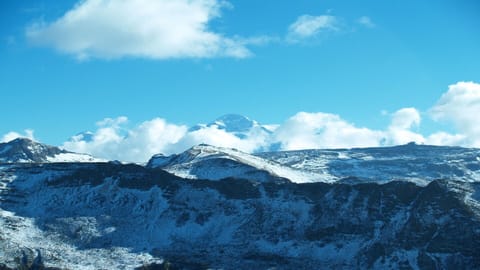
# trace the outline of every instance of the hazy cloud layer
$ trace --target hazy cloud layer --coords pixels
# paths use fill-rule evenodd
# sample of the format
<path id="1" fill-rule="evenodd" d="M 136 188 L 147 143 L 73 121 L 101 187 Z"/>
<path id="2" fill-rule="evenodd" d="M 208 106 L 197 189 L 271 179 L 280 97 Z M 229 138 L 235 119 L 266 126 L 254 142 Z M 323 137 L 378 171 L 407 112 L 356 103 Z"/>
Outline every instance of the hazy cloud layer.
<path id="1" fill-rule="evenodd" d="M 27 38 L 35 44 L 54 47 L 60 51 L 74 55 L 80 59 L 94 57 L 101 58 L 140 57 L 157 59 L 178 58 L 233 57 L 238 58 L 246 57 L 251 54 L 247 46 L 249 39 L 240 40 L 236 38 L 226 37 L 209 29 L 209 24 L 212 20 L 221 16 L 221 9 L 231 6 L 226 2 L 219 0 L 133 0 L 85 0 L 78 4 L 54 22 L 41 22 L 29 26 L 26 31 Z"/>

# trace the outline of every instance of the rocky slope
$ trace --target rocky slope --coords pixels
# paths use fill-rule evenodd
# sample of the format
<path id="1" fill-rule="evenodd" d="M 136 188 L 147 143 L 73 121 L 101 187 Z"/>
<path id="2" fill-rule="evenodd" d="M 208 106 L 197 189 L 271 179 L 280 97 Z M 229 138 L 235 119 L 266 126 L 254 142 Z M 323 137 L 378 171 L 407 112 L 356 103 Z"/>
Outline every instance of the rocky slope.
<path id="1" fill-rule="evenodd" d="M 480 150 L 472 148 L 420 145 L 413 143 L 404 145 L 389 147 L 319 150 L 308 150 L 262 153 L 257 154 L 258 156 L 302 171 L 327 174 L 337 181 L 349 181 L 353 183 L 366 182 L 382 182 L 396 180 L 407 180 L 423 185 L 433 180 L 442 178 L 468 182 L 475 182 L 480 181 Z"/>
<path id="2" fill-rule="evenodd" d="M 91 162 L 102 161 L 86 154 L 80 154 L 67 151 L 54 146 L 45 145 L 26 138 L 19 138 L 6 143 L 0 143 L 0 163 L 15 163 L 19 162 L 26 163 L 64 162 Z"/>
<path id="3" fill-rule="evenodd" d="M 420 185 L 425 185 L 436 179 L 448 179 L 469 182 L 475 182 L 480 181 L 480 150 L 466 148 L 422 145 L 410 144 L 392 147 L 291 151 L 248 154 L 237 150 L 207 145 L 198 145 L 180 154 L 171 156 L 155 155 L 149 162 L 147 166 L 161 168 L 173 174 L 186 178 L 218 180 L 226 177 L 245 178 L 261 181 L 267 175 L 285 178 L 297 183 L 313 182 L 340 183 L 359 183 L 366 182 L 383 183 L 395 180 L 410 181 Z"/>
<path id="4" fill-rule="evenodd" d="M 274 161 L 266 159 L 239 151 L 239 150 L 202 144 L 191 148 L 183 153 L 169 156 L 157 155 L 151 158 L 147 165 L 150 168 L 160 168 L 181 177 L 193 179 L 198 179 L 219 180 L 230 177 L 241 179 L 247 179 L 261 182 L 278 180 L 278 178 L 284 178 L 296 182 L 308 182 L 327 181 L 328 179 L 323 174 L 303 171 L 286 166 Z"/>
<path id="5" fill-rule="evenodd" d="M 59 149 L 22 140 L 0 145 L 5 162 L 0 163 L 0 269 L 166 269 L 326 269 L 480 269 L 480 207 L 479 150 L 453 147 L 437 147 L 412 144 L 387 148 L 316 150 L 265 153 L 252 155 L 235 150 L 204 145 L 194 147 L 183 153 L 167 157 L 159 155 L 152 158 L 147 166 L 109 162 L 94 163 L 50 162 L 51 158 L 66 153 Z"/>
<path id="6" fill-rule="evenodd" d="M 44 266 L 74 269 L 99 269 L 103 268 L 130 269 L 147 265 L 161 265 L 167 261 L 180 269 L 266 269 L 273 267 L 280 269 L 311 269 L 316 268 L 355 269 L 471 269 L 480 268 L 480 217 L 479 213 L 480 185 L 476 183 L 442 180 L 434 180 L 424 187 L 405 181 L 394 181 L 383 184 L 371 183 L 349 184 L 270 182 L 261 182 L 229 178 L 219 181 L 182 179 L 159 169 L 109 163 L 78 164 L 9 164 L 1 166 L 0 260 L 10 267 L 16 266 L 15 258 L 26 258 L 31 261 L 40 255 Z"/>

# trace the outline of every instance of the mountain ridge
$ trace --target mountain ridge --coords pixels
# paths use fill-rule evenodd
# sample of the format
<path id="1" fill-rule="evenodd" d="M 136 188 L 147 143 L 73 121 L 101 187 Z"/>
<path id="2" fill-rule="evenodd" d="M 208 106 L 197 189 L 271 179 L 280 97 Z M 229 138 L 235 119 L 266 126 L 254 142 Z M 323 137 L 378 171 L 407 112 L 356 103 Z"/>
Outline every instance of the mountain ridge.
<path id="1" fill-rule="evenodd" d="M 33 163 L 56 162 L 93 162 L 104 161 L 104 160 L 95 158 L 87 154 L 80 154 L 68 151 L 55 146 L 46 145 L 27 138 L 18 138 L 4 143 L 0 143 L 0 162 L 10 163 L 21 162 Z"/>

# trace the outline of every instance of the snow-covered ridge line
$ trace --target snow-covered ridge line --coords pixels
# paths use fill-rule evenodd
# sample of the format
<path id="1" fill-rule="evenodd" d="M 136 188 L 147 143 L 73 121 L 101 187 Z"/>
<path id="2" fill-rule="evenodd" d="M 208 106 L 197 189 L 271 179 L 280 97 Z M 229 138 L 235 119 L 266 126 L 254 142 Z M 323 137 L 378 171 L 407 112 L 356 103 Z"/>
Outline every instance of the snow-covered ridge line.
<path id="1" fill-rule="evenodd" d="M 295 183 L 318 182 L 332 183 L 337 182 L 349 183 L 372 182 L 382 183 L 397 180 L 411 181 L 419 185 L 425 185 L 436 179 L 449 179 L 468 182 L 480 182 L 480 149 L 455 147 L 420 145 L 411 143 L 406 145 L 387 147 L 341 149 L 325 149 L 270 152 L 249 154 L 235 149 L 214 146 L 203 144 L 195 146 L 182 153 L 169 156 L 157 155 L 153 156 L 148 163 L 147 167 L 163 169 L 180 177 L 194 179 L 200 179 L 219 180 L 227 178 L 242 178 L 260 182 L 273 181 L 277 178 L 287 179 Z M 56 147 L 43 144 L 26 139 L 17 139 L 10 142 L 0 144 L 0 163 L 33 163 L 66 162 L 106 162 L 106 160 L 95 158 L 89 155 L 74 153 Z"/>
<path id="2" fill-rule="evenodd" d="M 229 177 L 244 178 L 250 177 L 251 180 L 265 181 L 265 175 L 255 174 L 262 172 L 269 174 L 274 177 L 278 177 L 285 178 L 297 183 L 314 182 L 333 182 L 328 176 L 320 173 L 309 172 L 292 168 L 287 165 L 283 165 L 275 161 L 266 159 L 234 149 L 201 144 L 193 147 L 183 153 L 167 157 L 160 155 L 152 157 L 147 166 L 153 168 L 158 167 L 178 176 L 188 178 L 203 178 L 211 180 L 218 180 Z"/>
<path id="3" fill-rule="evenodd" d="M 198 145 L 180 154 L 170 156 L 156 155 L 149 162 L 147 166 L 161 168 L 182 177 L 191 178 L 217 180 L 228 177 L 245 178 L 261 181 L 265 181 L 264 175 L 257 174 L 263 172 L 273 176 L 285 178 L 297 183 L 314 182 L 336 182 L 351 183 L 372 182 L 383 183 L 396 180 L 409 181 L 423 186 L 436 179 L 449 179 L 468 182 L 480 182 L 480 150 L 471 148 L 419 145 L 411 143 L 406 145 L 386 147 L 339 149 L 300 150 L 249 154 L 238 150 L 207 145 Z"/>

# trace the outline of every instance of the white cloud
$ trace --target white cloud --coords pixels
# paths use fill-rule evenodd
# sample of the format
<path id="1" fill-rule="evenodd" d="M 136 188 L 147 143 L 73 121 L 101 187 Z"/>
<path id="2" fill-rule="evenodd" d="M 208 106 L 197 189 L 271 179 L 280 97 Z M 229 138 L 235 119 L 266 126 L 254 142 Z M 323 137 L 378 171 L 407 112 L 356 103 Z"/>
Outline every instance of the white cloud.
<path id="1" fill-rule="evenodd" d="M 454 125 L 459 132 L 465 136 L 463 144 L 476 147 L 480 147 L 480 123 L 479 119 L 480 113 L 480 84 L 472 82 L 459 82 L 449 86 L 448 92 L 444 93 L 434 107 L 430 111 L 433 119 L 437 121 L 446 121 L 454 124 Z"/>
<path id="2" fill-rule="evenodd" d="M 241 136 L 229 132 L 217 125 L 202 125 L 198 128 L 190 130 L 185 126 L 172 124 L 163 119 L 159 118 L 144 122 L 132 128 L 127 128 L 126 124 L 129 120 L 125 117 L 109 118 L 97 122 L 98 129 L 86 137 L 82 134 L 72 137 L 70 141 L 64 143 L 63 147 L 72 151 L 91 154 L 98 157 L 112 160 L 116 159 L 124 161 L 145 162 L 153 155 L 159 153 L 168 154 L 179 153 L 195 145 L 204 143 L 224 147 L 234 148 L 247 152 L 253 152 L 267 150 L 273 145 L 278 145 L 280 150 L 288 150 L 326 148 L 345 148 L 403 144 L 413 141 L 420 143 L 425 141 L 422 135 L 415 133 L 410 129 L 420 124 L 420 115 L 415 108 L 403 108 L 392 114 L 392 121 L 386 130 L 375 130 L 363 127 L 357 127 L 343 119 L 339 115 L 319 112 L 315 113 L 299 112 L 280 125 L 255 125 Z M 448 142 L 453 143 L 457 137 L 446 134 L 435 134 L 429 139 L 433 142 Z"/>
<path id="3" fill-rule="evenodd" d="M 441 136 L 446 144 L 458 144 L 473 147 L 480 147 L 480 127 L 478 117 L 480 114 L 480 84 L 472 82 L 459 82 L 449 86 L 448 92 L 444 93 L 434 107 L 430 111 L 433 119 L 437 121 L 444 121 L 453 123 L 459 133 L 454 135 L 448 134 Z"/>
<path id="4" fill-rule="evenodd" d="M 425 142 L 425 138 L 420 134 L 411 131 L 411 128 L 415 127 L 420 125 L 421 119 L 420 113 L 414 108 L 404 108 L 397 111 L 392 115 L 392 119 L 391 123 L 386 132 L 386 139 L 385 144 L 390 145 L 394 145 L 405 144 L 410 142 L 423 143 Z"/>
<path id="5" fill-rule="evenodd" d="M 7 134 L 3 135 L 2 140 L 1 138 L 0 142 L 8 142 L 18 138 L 27 138 L 32 140 L 36 139 L 34 137 L 34 131 L 30 129 L 26 129 L 23 134 L 15 132 L 15 131 L 8 132 Z"/>
<path id="6" fill-rule="evenodd" d="M 73 137 L 62 145 L 66 150 L 82 153 L 88 153 L 94 156 L 111 160 L 118 160 L 134 162 L 146 162 L 152 155 L 160 153 L 167 154 L 179 153 L 195 145 L 204 143 L 218 146 L 229 147 L 233 147 L 246 152 L 253 152 L 263 147 L 268 139 L 268 133 L 259 126 L 254 127 L 248 132 L 244 138 L 240 138 L 231 133 L 229 133 L 215 125 L 188 132 L 187 126 L 171 124 L 165 120 L 160 118 L 156 118 L 142 123 L 130 129 L 126 127 L 127 117 L 120 117 L 113 119 L 107 118 L 97 123 L 98 128 L 95 132 L 89 133 L 88 139 L 82 134 Z"/>
<path id="7" fill-rule="evenodd" d="M 308 15 L 303 15 L 298 17 L 296 21 L 289 26 L 288 31 L 287 37 L 287 41 L 293 42 L 297 42 L 305 39 L 313 37 L 324 31 L 334 31 L 338 30 L 338 20 L 335 16 L 327 15 L 314 16 Z"/>
<path id="8" fill-rule="evenodd" d="M 229 57 L 242 58 L 252 54 L 246 46 L 251 42 L 247 39 L 230 38 L 209 29 L 209 24 L 212 20 L 221 16 L 221 9 L 229 6 L 227 2 L 219 0 L 86 0 L 80 2 L 56 21 L 49 23 L 42 22 L 30 26 L 26 31 L 26 37 L 35 44 L 51 46 L 62 52 L 75 55 L 79 59 L 94 57 L 107 59 L 125 57 L 139 57 L 156 59 L 181 58 Z"/>
<path id="9" fill-rule="evenodd" d="M 185 134 L 187 130 L 186 126 L 167 123 L 164 119 L 156 118 L 142 123 L 128 130 L 124 125 L 127 121 L 127 117 L 120 117 L 115 119 L 108 118 L 97 123 L 99 128 L 94 132 L 90 140 L 84 140 L 82 135 L 72 137 L 71 140 L 64 143 L 63 147 L 71 151 L 91 154 L 95 156 L 112 160 L 116 159 L 126 161 L 145 162 L 153 155 L 159 153 L 165 153 L 169 154 L 171 146 L 178 142 Z"/>
<path id="10" fill-rule="evenodd" d="M 368 28 L 372 28 L 376 27 L 375 22 L 374 24 L 370 17 L 366 16 L 363 16 L 361 17 L 356 21 L 360 24 Z"/>
<path id="11" fill-rule="evenodd" d="M 201 129 L 189 132 L 175 145 L 171 148 L 175 152 L 182 151 L 195 145 L 204 143 L 212 145 L 231 148 L 235 148 L 247 152 L 254 152 L 257 150 L 261 149 L 266 145 L 269 138 L 269 134 L 259 127 L 254 127 L 248 132 L 244 138 L 240 138 L 232 133 L 227 132 L 223 129 L 219 129 L 216 125 L 207 127 L 206 126 Z"/>
<path id="12" fill-rule="evenodd" d="M 460 146 L 458 145 L 469 146 L 465 144 L 466 136 L 461 134 L 452 134 L 454 135 L 444 132 L 437 132 L 433 134 L 432 134 L 426 139 L 426 143 L 432 145 L 441 145 L 446 146 L 444 145 L 453 146 Z"/>
<path id="13" fill-rule="evenodd" d="M 274 141 L 280 143 L 282 150 L 325 148 L 347 148 L 354 147 L 377 146 L 382 138 L 382 132 L 372 130 L 365 128 L 358 128 L 342 119 L 339 115 L 324 113 L 314 113 L 300 112 L 287 120 L 284 124 L 277 128 L 274 134 Z"/>
<path id="14" fill-rule="evenodd" d="M 410 129 L 411 127 L 420 125 L 421 120 L 420 113 L 414 108 L 404 108 L 395 112 L 392 117 L 391 128 L 398 129 Z"/>

